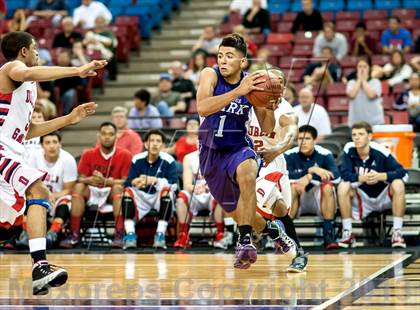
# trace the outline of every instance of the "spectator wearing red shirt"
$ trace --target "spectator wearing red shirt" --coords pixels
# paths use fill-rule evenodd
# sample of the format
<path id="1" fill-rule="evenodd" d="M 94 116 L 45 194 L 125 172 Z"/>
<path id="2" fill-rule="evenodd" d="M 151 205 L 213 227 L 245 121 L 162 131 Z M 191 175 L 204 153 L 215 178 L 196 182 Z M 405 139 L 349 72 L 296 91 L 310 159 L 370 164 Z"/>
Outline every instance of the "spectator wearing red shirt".
<path id="1" fill-rule="evenodd" d="M 5 0 L 0 0 L 0 19 L 4 19 L 6 15 L 7 11 L 7 7 L 6 2 Z"/>
<path id="2" fill-rule="evenodd" d="M 167 152 L 176 156 L 177 161 L 182 165 L 184 157 L 188 154 L 193 152 L 198 149 L 198 136 L 199 122 L 196 117 L 189 117 L 186 122 L 186 135 L 182 136 L 175 144 L 165 150 Z"/>
<path id="3" fill-rule="evenodd" d="M 130 152 L 133 156 L 142 152 L 144 147 L 143 142 L 139 134 L 138 134 L 133 130 L 127 127 L 128 125 L 128 117 L 127 119 L 128 111 L 126 107 L 117 106 L 112 109 L 111 115 L 111 122 L 116 126 L 118 130 L 117 135 L 117 141 L 116 143 L 117 147 L 122 148 Z"/>
<path id="4" fill-rule="evenodd" d="M 70 225 L 71 235 L 60 243 L 60 247 L 67 248 L 74 248 L 80 241 L 80 229 L 81 219 L 85 210 L 85 205 L 96 205 L 100 208 L 103 208 L 107 202 L 112 203 L 114 213 L 116 228 L 115 237 L 112 244 L 113 247 L 122 247 L 123 242 L 124 224 L 123 218 L 121 215 L 121 198 L 123 191 L 123 184 L 128 175 L 132 156 L 128 151 L 115 146 L 117 135 L 117 129 L 115 125 L 109 122 L 105 122 L 100 125 L 99 130 L 99 146 L 86 150 L 82 155 L 78 167 L 78 180 L 74 188 L 72 196 L 72 205 L 70 221 Z"/>

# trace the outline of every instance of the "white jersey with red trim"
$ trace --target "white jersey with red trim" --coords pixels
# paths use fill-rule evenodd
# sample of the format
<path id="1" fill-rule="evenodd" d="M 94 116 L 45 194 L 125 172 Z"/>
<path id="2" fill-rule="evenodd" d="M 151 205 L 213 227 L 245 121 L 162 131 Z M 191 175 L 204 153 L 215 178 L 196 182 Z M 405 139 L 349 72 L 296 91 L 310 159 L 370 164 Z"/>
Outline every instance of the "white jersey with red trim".
<path id="1" fill-rule="evenodd" d="M 0 93 L 0 150 L 10 150 L 19 155 L 24 153 L 25 149 L 22 143 L 24 140 L 30 127 L 32 115 L 34 109 L 37 96 L 37 87 L 36 82 L 23 82 L 19 87 L 12 92 L 6 94 Z"/>

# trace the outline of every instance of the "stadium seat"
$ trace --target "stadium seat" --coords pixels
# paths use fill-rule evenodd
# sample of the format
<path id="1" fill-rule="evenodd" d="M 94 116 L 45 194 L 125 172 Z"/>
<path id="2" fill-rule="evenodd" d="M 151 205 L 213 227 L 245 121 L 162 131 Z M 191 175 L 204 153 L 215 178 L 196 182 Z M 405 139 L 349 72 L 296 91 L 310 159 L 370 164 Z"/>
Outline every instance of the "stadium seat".
<path id="1" fill-rule="evenodd" d="M 342 11 L 344 8 L 344 1 L 340 0 L 321 0 L 320 6 L 320 11 L 333 11 L 337 12 L 338 11 Z"/>
<path id="2" fill-rule="evenodd" d="M 386 110 L 392 110 L 394 101 L 395 101 L 393 97 L 391 96 L 383 96 L 382 99 L 382 105 L 385 111 Z"/>
<path id="3" fill-rule="evenodd" d="M 230 13 L 228 18 L 229 24 L 235 25 L 240 24 L 241 24 L 242 20 L 242 16 L 238 13 Z"/>
<path id="4" fill-rule="evenodd" d="M 191 100 L 189 104 L 188 111 L 189 114 L 196 114 L 197 112 L 197 107 L 196 100 Z"/>
<path id="5" fill-rule="evenodd" d="M 321 13 L 322 16 L 324 21 L 328 21 L 332 22 L 334 19 L 334 12 L 328 11 L 326 11 Z"/>
<path id="6" fill-rule="evenodd" d="M 348 20 L 354 20 L 359 21 L 360 19 L 360 12 L 356 11 L 344 11 L 340 12 L 337 12 L 335 19 L 336 19 L 337 23 L 341 21 Z"/>
<path id="7" fill-rule="evenodd" d="M 293 22 L 295 19 L 297 15 L 297 13 L 293 12 L 287 12 L 283 14 L 281 20 L 283 22 Z"/>
<path id="8" fill-rule="evenodd" d="M 108 6 L 113 7 L 128 7 L 132 5 L 132 0 L 109 0 L 108 5 Z"/>
<path id="9" fill-rule="evenodd" d="M 401 23 L 402 27 L 407 28 L 409 31 L 413 31 L 415 29 L 419 29 L 420 25 L 420 19 L 403 18 L 401 21 Z"/>
<path id="10" fill-rule="evenodd" d="M 381 86 L 382 96 L 388 96 L 390 92 L 389 85 L 386 81 L 387 80 L 383 80 L 382 82 L 381 80 Z"/>
<path id="11" fill-rule="evenodd" d="M 225 35 L 233 32 L 233 27 L 235 27 L 231 24 L 223 24 L 219 27 L 219 31 L 220 35 L 224 36 Z"/>
<path id="12" fill-rule="evenodd" d="M 114 20 L 116 17 L 124 14 L 124 8 L 122 7 L 108 7 L 108 8 L 111 13 L 113 17 Z"/>
<path id="13" fill-rule="evenodd" d="M 352 1 L 348 1 L 347 10 L 352 11 L 362 11 L 372 9 L 372 1 L 370 0 L 350 0 Z"/>
<path id="14" fill-rule="evenodd" d="M 337 32 L 351 32 L 355 30 L 355 27 L 359 20 L 337 20 L 336 24 L 336 28 Z"/>
<path id="15" fill-rule="evenodd" d="M 384 9 L 389 10 L 394 9 L 400 7 L 400 1 L 398 0 L 376 0 L 374 5 L 375 9 Z"/>
<path id="16" fill-rule="evenodd" d="M 317 145 L 327 149 L 332 153 L 334 158 L 338 158 L 342 150 L 342 147 L 338 142 L 334 141 L 327 141 L 321 140 L 323 141 L 317 142 Z"/>
<path id="17" fill-rule="evenodd" d="M 404 83 L 400 83 L 395 85 L 392 87 L 392 92 L 394 96 L 395 99 L 397 99 L 401 93 L 405 92 L 406 90 L 406 85 Z"/>
<path id="18" fill-rule="evenodd" d="M 297 44 L 299 45 L 295 45 L 292 51 L 292 54 L 293 56 L 308 57 L 312 56 L 312 45 L 305 45 Z"/>
<path id="19" fill-rule="evenodd" d="M 395 9 L 393 10 L 392 11 L 392 16 L 397 16 L 402 20 L 407 18 L 410 19 L 415 19 L 416 17 L 416 10 L 414 9 Z"/>
<path id="20" fill-rule="evenodd" d="M 34 36 L 38 38 L 40 38 L 44 36 L 44 30 L 46 29 L 50 29 L 52 28 L 52 24 L 50 19 L 44 18 L 42 19 L 36 19 L 32 21 L 29 27 L 28 31 Z"/>
<path id="21" fill-rule="evenodd" d="M 336 126 L 332 128 L 332 132 L 335 133 L 336 133 L 340 132 L 349 135 L 347 136 L 351 136 L 351 128 L 346 125 L 338 125 L 340 126 Z"/>
<path id="22" fill-rule="evenodd" d="M 367 20 L 366 22 L 366 26 L 368 31 L 374 31 L 372 30 L 382 31 L 386 29 L 388 25 L 388 23 L 382 20 Z"/>
<path id="23" fill-rule="evenodd" d="M 282 33 L 290 33 L 293 23 L 291 22 L 281 22 L 277 24 L 277 29 L 276 27 L 277 32 Z"/>
<path id="24" fill-rule="evenodd" d="M 289 67 L 294 68 L 301 69 L 306 67 L 308 63 L 309 62 L 305 59 L 295 59 L 295 57 L 288 56 L 285 56 L 281 57 L 279 66 L 285 68 Z"/>
<path id="25" fill-rule="evenodd" d="M 294 37 L 294 43 L 297 44 L 305 44 L 310 45 L 308 44 L 313 44 L 315 39 L 318 34 L 318 32 L 311 32 L 311 36 L 307 36 L 307 32 L 303 31 L 297 31 Z"/>
<path id="26" fill-rule="evenodd" d="M 403 0 L 403 4 L 401 5 L 405 8 L 410 9 L 420 9 L 420 1 L 416 0 Z"/>
<path id="27" fill-rule="evenodd" d="M 301 81 L 301 76 L 303 75 L 304 69 L 296 69 L 290 70 L 290 66 L 289 66 L 281 68 L 281 70 L 285 73 L 286 77 L 289 82 L 296 83 Z"/>
<path id="28" fill-rule="evenodd" d="M 327 90 L 327 95 L 330 96 L 346 96 L 346 85 L 342 83 L 336 83 L 328 85 Z"/>
<path id="29" fill-rule="evenodd" d="M 411 168 L 405 170 L 407 171 L 409 177 L 407 182 L 406 183 L 407 186 L 416 187 L 420 187 L 420 170 L 418 169 L 409 169 Z"/>
<path id="30" fill-rule="evenodd" d="M 344 147 L 345 144 L 351 141 L 351 137 L 348 136 L 348 134 L 339 132 L 337 133 L 333 133 L 325 137 L 324 140 L 328 141 L 335 142 Z M 343 117 L 344 120 L 348 118 L 347 117 Z M 347 122 L 348 121 L 344 122 L 347 123 Z"/>
<path id="31" fill-rule="evenodd" d="M 377 65 L 383 66 L 384 65 L 389 62 L 390 62 L 390 56 L 388 55 L 384 55 L 381 54 L 377 55 L 373 55 L 372 58 L 372 64 Z"/>
<path id="32" fill-rule="evenodd" d="M 328 102 L 328 106 L 327 110 L 332 112 L 339 111 L 347 111 L 348 109 L 348 98 L 343 96 L 341 97 L 329 97 Z"/>
<path id="33" fill-rule="evenodd" d="M 271 13 L 270 16 L 271 29 L 277 29 L 277 24 L 280 22 L 281 18 L 281 14 L 277 13 Z M 231 21 L 230 23 L 232 23 Z"/>
<path id="34" fill-rule="evenodd" d="M 394 124 L 408 124 L 409 122 L 409 115 L 407 111 L 387 111 L 387 114 L 392 116 L 393 125 Z"/>
<path id="35" fill-rule="evenodd" d="M 272 13 L 282 13 L 288 11 L 290 7 L 290 3 L 285 1 L 278 2 L 270 1 L 269 0 L 268 7 L 268 11 Z"/>
<path id="36" fill-rule="evenodd" d="M 117 16 L 115 20 L 115 25 L 118 26 L 122 26 L 127 28 L 128 29 L 127 36 L 128 41 L 129 39 L 130 45 L 130 49 L 139 51 L 140 50 L 141 38 L 140 36 L 138 27 L 139 23 L 139 17 L 137 16 Z"/>
<path id="37" fill-rule="evenodd" d="M 355 69 L 356 67 L 357 61 L 357 57 L 353 56 L 346 56 L 341 60 L 340 64 L 343 69 L 346 68 L 350 68 Z"/>
<path id="38" fill-rule="evenodd" d="M 267 38 L 267 44 L 286 44 L 291 42 L 293 38 L 293 35 L 290 33 L 270 33 Z"/>
<path id="39" fill-rule="evenodd" d="M 265 40 L 265 38 L 263 34 L 253 34 L 255 35 L 250 35 L 251 40 L 259 47 L 263 44 L 264 44 Z"/>
<path id="40" fill-rule="evenodd" d="M 366 10 L 363 12 L 363 16 L 364 20 L 380 20 L 384 21 L 388 16 L 388 12 L 385 10 Z"/>

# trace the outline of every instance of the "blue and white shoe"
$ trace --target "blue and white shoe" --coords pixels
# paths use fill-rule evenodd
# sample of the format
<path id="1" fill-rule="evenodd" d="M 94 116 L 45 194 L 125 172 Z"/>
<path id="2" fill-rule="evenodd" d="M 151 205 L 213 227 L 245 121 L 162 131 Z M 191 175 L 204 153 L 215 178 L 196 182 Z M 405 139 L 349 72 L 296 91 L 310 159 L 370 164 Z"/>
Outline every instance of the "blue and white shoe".
<path id="1" fill-rule="evenodd" d="M 297 246 L 293 239 L 292 239 L 285 233 L 284 226 L 282 222 L 278 220 L 276 220 L 269 223 L 269 229 L 276 229 L 278 233 L 277 237 L 270 234 L 270 235 L 274 242 L 275 249 L 275 253 L 278 254 L 283 254 L 287 256 L 290 260 L 294 259 L 297 255 Z"/>
<path id="2" fill-rule="evenodd" d="M 162 233 L 156 233 L 154 237 L 154 242 L 153 246 L 154 248 L 158 248 L 167 249 L 165 238 L 165 235 Z"/>
<path id="3" fill-rule="evenodd" d="M 137 235 L 134 233 L 130 233 L 126 235 L 125 235 L 123 239 L 123 249 L 136 248 L 137 246 Z"/>

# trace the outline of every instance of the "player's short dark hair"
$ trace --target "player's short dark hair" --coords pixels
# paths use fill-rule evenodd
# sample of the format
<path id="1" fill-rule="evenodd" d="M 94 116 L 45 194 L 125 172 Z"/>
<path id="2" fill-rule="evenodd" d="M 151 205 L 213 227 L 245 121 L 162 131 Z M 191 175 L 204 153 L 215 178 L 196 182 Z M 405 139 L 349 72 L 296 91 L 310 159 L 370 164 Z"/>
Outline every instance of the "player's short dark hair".
<path id="1" fill-rule="evenodd" d="M 62 137 L 59 131 L 55 131 L 50 133 L 49 133 L 40 137 L 40 143 L 42 146 L 45 137 L 50 136 L 56 136 L 58 139 L 60 143 L 62 141 Z"/>
<path id="2" fill-rule="evenodd" d="M 113 131 L 117 132 L 117 127 L 111 122 L 108 121 L 106 122 L 101 123 L 99 127 L 99 131 L 104 127 L 110 126 L 115 130 Z"/>
<path id="3" fill-rule="evenodd" d="M 299 128 L 299 133 L 309 133 L 312 137 L 314 140 L 318 137 L 318 133 L 315 127 L 314 127 L 310 125 L 304 125 Z"/>
<path id="4" fill-rule="evenodd" d="M 353 124 L 351 128 L 352 130 L 355 129 L 364 129 L 368 132 L 366 133 L 372 133 L 372 127 L 368 122 L 364 121 L 360 121 Z"/>
<path id="5" fill-rule="evenodd" d="M 9 61 L 15 60 L 18 56 L 21 49 L 25 47 L 25 48 L 29 49 L 30 45 L 33 43 L 34 37 L 30 34 L 26 32 L 18 31 L 10 32 L 4 36 L 1 42 L 1 50 L 6 60 Z"/>
<path id="6" fill-rule="evenodd" d="M 246 57 L 247 55 L 247 45 L 244 39 L 240 34 L 234 33 L 223 38 L 221 44 L 219 45 L 219 49 L 221 46 L 228 47 L 232 47 L 239 51 Z"/>
<path id="7" fill-rule="evenodd" d="M 162 130 L 156 129 L 150 129 L 145 135 L 144 140 L 147 141 L 148 141 L 151 135 L 158 135 L 162 138 L 162 142 L 165 143 L 166 143 L 166 137 Z"/>
<path id="8" fill-rule="evenodd" d="M 394 16 L 389 17 L 389 21 L 393 19 L 396 20 L 400 25 L 401 21 L 400 17 L 394 15 Z"/>
<path id="9" fill-rule="evenodd" d="M 146 105 L 148 105 L 150 101 L 151 97 L 151 96 L 150 92 L 145 89 L 139 89 L 134 95 L 134 97 L 140 99 L 142 101 L 146 102 Z"/>

